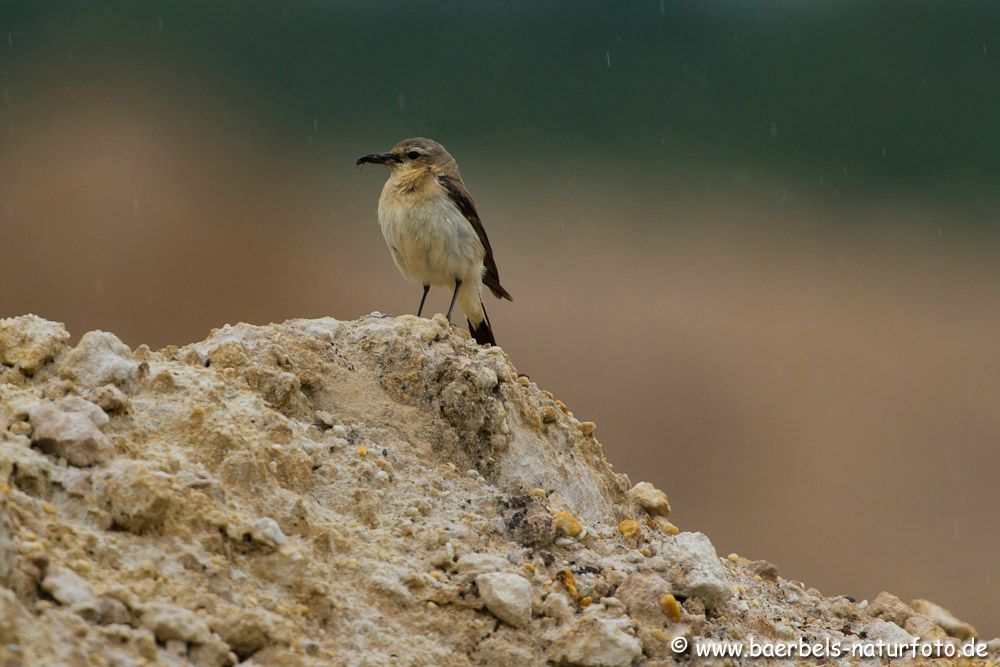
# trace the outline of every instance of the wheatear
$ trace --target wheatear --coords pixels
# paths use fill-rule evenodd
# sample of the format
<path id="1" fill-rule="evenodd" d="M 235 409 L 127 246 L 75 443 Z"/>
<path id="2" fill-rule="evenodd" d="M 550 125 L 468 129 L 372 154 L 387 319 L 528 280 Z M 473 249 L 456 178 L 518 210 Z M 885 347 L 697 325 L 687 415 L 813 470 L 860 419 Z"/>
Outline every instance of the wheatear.
<path id="1" fill-rule="evenodd" d="M 512 300 L 511 296 L 500 284 L 497 267 L 488 238 L 473 201 L 464 185 L 455 160 L 440 143 L 426 138 L 411 138 L 400 142 L 388 152 L 368 154 L 359 158 L 356 164 L 373 163 L 388 166 L 389 175 L 379 199 L 378 216 L 382 231 L 396 265 L 404 277 L 424 287 L 417 315 L 420 317 L 430 285 L 453 287 L 454 291 L 447 315 L 449 322 L 456 298 L 468 321 L 469 330 L 479 344 L 497 344 L 481 298 L 482 285 L 486 284 L 496 297 Z"/>

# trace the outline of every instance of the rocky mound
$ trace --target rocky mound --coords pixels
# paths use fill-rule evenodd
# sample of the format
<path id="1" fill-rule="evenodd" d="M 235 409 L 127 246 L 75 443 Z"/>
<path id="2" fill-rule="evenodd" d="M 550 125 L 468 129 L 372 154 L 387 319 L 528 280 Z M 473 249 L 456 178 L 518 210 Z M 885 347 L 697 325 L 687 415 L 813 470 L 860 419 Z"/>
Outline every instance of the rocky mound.
<path id="1" fill-rule="evenodd" d="M 886 593 L 870 603 L 830 597 L 781 576 L 767 562 L 718 557 L 707 536 L 674 528 L 666 495 L 645 482 L 634 485 L 607 464 L 590 422 L 580 422 L 564 404 L 518 373 L 500 348 L 482 349 L 443 320 L 374 315 L 357 321 L 296 320 L 273 326 L 225 326 L 200 343 L 153 352 L 143 345 L 133 352 L 110 332 L 89 332 L 72 348 L 63 325 L 28 316 L 0 321 L 0 663 L 7 665 L 572 665 L 607 666 L 683 664 L 695 659 L 670 647 L 676 639 L 834 640 L 936 638 L 956 644 L 976 631 L 926 600 L 907 604 Z"/>

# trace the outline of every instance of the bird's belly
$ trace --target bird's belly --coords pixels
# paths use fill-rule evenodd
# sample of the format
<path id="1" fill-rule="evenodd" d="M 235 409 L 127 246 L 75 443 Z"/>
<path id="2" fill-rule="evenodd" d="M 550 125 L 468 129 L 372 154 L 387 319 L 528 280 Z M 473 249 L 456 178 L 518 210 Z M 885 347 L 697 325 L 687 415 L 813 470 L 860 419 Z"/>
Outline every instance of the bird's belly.
<path id="1" fill-rule="evenodd" d="M 379 216 L 382 231 L 397 267 L 408 279 L 424 284 L 451 286 L 458 279 L 466 281 L 481 275 L 482 271 L 484 250 L 472 226 L 446 196 L 426 203 L 406 206 L 392 206 L 380 205 Z"/>

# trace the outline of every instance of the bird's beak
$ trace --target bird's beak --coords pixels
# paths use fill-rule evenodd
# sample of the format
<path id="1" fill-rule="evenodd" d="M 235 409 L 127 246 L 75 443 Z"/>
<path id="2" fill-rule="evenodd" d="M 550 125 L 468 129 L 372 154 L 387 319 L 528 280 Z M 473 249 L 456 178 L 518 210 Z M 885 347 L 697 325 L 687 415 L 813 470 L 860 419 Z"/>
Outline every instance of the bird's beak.
<path id="1" fill-rule="evenodd" d="M 358 158 L 356 162 L 357 165 L 361 165 L 366 163 L 379 164 L 399 163 L 401 161 L 389 151 L 384 153 L 371 153 Z"/>

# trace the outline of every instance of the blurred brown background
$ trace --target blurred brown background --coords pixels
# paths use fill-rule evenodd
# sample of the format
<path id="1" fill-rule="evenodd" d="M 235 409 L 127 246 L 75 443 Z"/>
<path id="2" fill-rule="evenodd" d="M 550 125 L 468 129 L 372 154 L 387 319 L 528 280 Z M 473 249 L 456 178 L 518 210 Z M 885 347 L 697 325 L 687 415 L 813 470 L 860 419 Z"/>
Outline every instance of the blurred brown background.
<path id="1" fill-rule="evenodd" d="M 680 528 L 707 532 L 721 552 L 766 559 L 825 592 L 871 598 L 881 590 L 938 601 L 991 637 L 1000 634 L 997 506 L 1000 501 L 1000 266 L 997 248 L 997 55 L 984 26 L 1000 17 L 995 6 L 973 3 L 871 8 L 861 4 L 703 3 L 697 7 L 657 1 L 623 7 L 610 3 L 463 7 L 456 3 L 269 3 L 251 10 L 181 3 L 7 4 L 0 12 L 0 240 L 0 317 L 31 312 L 67 323 L 76 337 L 93 327 L 114 331 L 132 346 L 191 342 L 226 322 L 414 312 L 421 290 L 398 277 L 377 227 L 375 212 L 383 170 L 354 168 L 354 158 L 415 134 L 436 137 L 456 155 L 485 221 L 512 304 L 487 301 L 500 343 L 521 369 L 599 427 L 599 436 L 615 468 L 667 490 Z M 448 295 L 433 291 L 432 309 L 445 309 Z"/>

